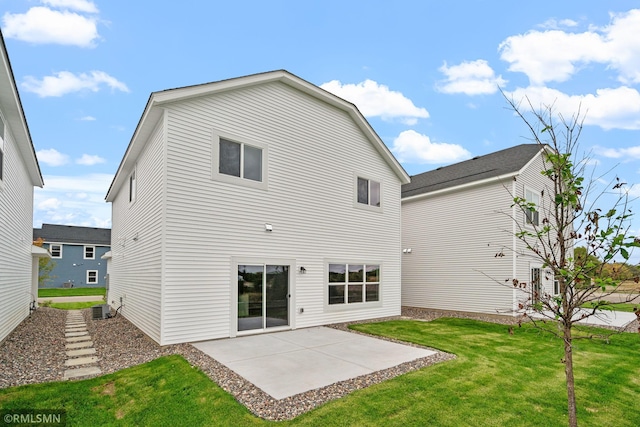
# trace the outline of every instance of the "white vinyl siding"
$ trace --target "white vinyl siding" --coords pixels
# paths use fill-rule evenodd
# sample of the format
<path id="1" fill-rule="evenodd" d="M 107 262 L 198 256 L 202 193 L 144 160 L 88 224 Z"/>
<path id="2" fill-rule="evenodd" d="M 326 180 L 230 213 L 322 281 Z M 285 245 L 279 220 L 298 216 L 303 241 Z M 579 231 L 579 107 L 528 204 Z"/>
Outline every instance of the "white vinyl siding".
<path id="1" fill-rule="evenodd" d="M 4 179 L 0 188 L 0 342 L 29 314 L 29 305 L 33 297 L 31 293 L 32 273 L 32 260 L 31 251 L 33 231 L 33 184 L 18 148 L 12 136 L 9 128 L 4 132 L 3 170 Z"/>
<path id="2" fill-rule="evenodd" d="M 402 203 L 402 248 L 411 248 L 411 252 L 402 255 L 402 305 L 440 309 L 492 313 L 510 311 L 513 304 L 513 291 L 509 282 L 513 274 L 512 229 L 510 216 L 512 201 L 507 189 L 511 182 L 491 184 Z"/>
<path id="3" fill-rule="evenodd" d="M 111 249 L 112 255 L 109 278 L 109 293 L 107 301 L 114 301 L 115 308 L 119 307 L 121 297 L 123 305 L 120 313 L 156 341 L 160 341 L 161 316 L 163 203 L 165 191 L 163 192 L 165 151 L 164 146 L 164 129 L 162 119 L 150 137 L 135 166 L 136 174 L 135 186 L 138 190 L 135 195 L 135 204 L 130 204 L 129 183 L 121 187 L 112 205 L 113 224 L 111 235 L 112 240 Z"/>
<path id="4" fill-rule="evenodd" d="M 400 314 L 400 180 L 345 112 L 280 83 L 270 83 L 168 105 L 165 256 L 164 261 L 163 344 L 227 337 L 232 329 L 230 277 L 233 257 L 258 259 L 273 258 L 296 259 L 297 265 L 290 266 L 296 288 L 291 300 L 294 305 L 292 326 L 301 327 Z M 374 259 L 384 265 L 380 280 L 380 305 L 360 310 L 330 312 L 325 309 L 326 281 L 325 261 L 329 259 Z M 239 141 L 260 141 L 269 147 L 268 172 L 268 191 L 210 179 L 214 146 L 211 142 L 211 132 L 234 135 Z M 382 202 L 385 212 L 352 209 L 354 197 L 353 173 L 364 170 L 382 183 Z M 265 232 L 265 223 L 272 224 L 273 232 Z M 301 266 L 305 266 L 306 274 L 298 273 Z"/>

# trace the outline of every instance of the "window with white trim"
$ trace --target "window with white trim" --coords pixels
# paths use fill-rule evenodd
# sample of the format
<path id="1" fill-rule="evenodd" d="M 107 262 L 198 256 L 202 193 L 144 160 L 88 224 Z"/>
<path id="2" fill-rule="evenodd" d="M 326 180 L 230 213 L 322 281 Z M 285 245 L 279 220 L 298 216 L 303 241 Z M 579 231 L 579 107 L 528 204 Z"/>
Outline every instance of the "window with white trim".
<path id="1" fill-rule="evenodd" d="M 98 282 L 98 271 L 96 270 L 87 270 L 86 281 L 87 284 L 97 284 Z"/>
<path id="2" fill-rule="evenodd" d="M 129 202 L 131 203 L 135 201 L 136 197 L 137 188 L 136 175 L 136 168 L 135 167 L 129 176 L 128 183 L 128 188 Z"/>
<path id="3" fill-rule="evenodd" d="M 357 203 L 367 205 L 378 207 L 380 207 L 381 200 L 380 191 L 380 182 L 360 177 L 357 177 Z"/>
<path id="4" fill-rule="evenodd" d="M 56 244 L 51 244 L 49 248 L 50 253 L 52 258 L 62 258 L 62 245 Z"/>
<path id="5" fill-rule="evenodd" d="M 220 137 L 219 142 L 218 173 L 222 174 L 259 182 L 263 182 L 263 152 L 262 148 L 243 143 L 234 142 Z"/>
<path id="6" fill-rule="evenodd" d="M 5 138 L 4 136 L 5 132 L 5 128 L 4 121 L 1 117 L 0 120 L 0 181 L 4 180 L 3 170 L 4 172 L 4 144 Z"/>
<path id="7" fill-rule="evenodd" d="M 84 259 L 95 259 L 95 246 L 84 246 Z"/>
<path id="8" fill-rule="evenodd" d="M 532 204 L 536 208 L 532 209 L 525 208 L 525 212 L 526 224 L 530 225 L 539 226 L 539 213 L 540 195 L 532 190 L 525 189 L 525 198 L 527 205 Z"/>
<path id="9" fill-rule="evenodd" d="M 330 263 L 328 270 L 328 304 L 330 305 L 375 302 L 379 301 L 380 283 L 380 266 L 376 264 L 344 264 Z"/>

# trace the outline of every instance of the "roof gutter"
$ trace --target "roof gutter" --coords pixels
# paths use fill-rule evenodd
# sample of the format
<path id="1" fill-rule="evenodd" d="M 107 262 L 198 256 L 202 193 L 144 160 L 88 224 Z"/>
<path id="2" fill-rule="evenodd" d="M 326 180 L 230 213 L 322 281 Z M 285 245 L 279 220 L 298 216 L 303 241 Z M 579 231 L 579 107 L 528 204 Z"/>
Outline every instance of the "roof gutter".
<path id="1" fill-rule="evenodd" d="M 420 194 L 406 197 L 401 199 L 401 203 L 409 202 L 428 198 L 463 190 L 479 186 L 493 183 L 506 182 L 519 175 L 521 170 L 497 176 L 460 185 Z"/>

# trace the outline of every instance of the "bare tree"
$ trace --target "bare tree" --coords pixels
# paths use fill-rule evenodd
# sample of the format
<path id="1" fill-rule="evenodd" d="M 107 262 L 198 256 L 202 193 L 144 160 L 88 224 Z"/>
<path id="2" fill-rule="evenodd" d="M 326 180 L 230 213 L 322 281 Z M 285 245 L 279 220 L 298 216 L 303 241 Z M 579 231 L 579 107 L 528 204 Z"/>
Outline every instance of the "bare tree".
<path id="1" fill-rule="evenodd" d="M 612 304 L 633 301 L 634 295 L 630 294 L 614 303 L 608 299 L 618 288 L 621 282 L 614 277 L 603 276 L 599 270 L 609 262 L 617 261 L 623 264 L 630 259 L 632 248 L 639 246 L 640 240 L 630 234 L 631 212 L 626 184 L 616 177 L 605 190 L 597 190 L 602 177 L 591 175 L 585 180 L 585 171 L 589 160 L 587 156 L 579 157 L 579 139 L 583 128 L 584 116 L 580 110 L 570 117 L 565 117 L 549 105 L 536 109 L 527 98 L 525 108 L 505 96 L 510 107 L 525 123 L 533 141 L 545 147 L 543 175 L 548 179 L 538 204 L 514 194 L 513 203 L 528 218 L 540 216 L 525 226 L 519 220 L 516 236 L 531 256 L 538 259 L 557 282 L 559 293 L 555 294 L 539 288 L 527 290 L 528 297 L 519 304 L 520 312 L 538 325 L 540 321 L 552 320 L 557 322 L 558 328 L 543 328 L 562 339 L 564 346 L 564 359 L 568 407 L 568 425 L 577 426 L 573 352 L 573 341 L 580 338 L 594 338 L 592 334 L 573 328 L 576 323 L 589 317 L 602 315 L 603 309 Z M 581 251 L 581 257 L 574 257 L 574 247 L 586 247 L 586 254 Z M 522 288 L 528 287 L 514 279 L 514 286 Z M 605 210 L 600 205 L 608 205 Z M 596 262 L 599 258 L 605 262 Z"/>

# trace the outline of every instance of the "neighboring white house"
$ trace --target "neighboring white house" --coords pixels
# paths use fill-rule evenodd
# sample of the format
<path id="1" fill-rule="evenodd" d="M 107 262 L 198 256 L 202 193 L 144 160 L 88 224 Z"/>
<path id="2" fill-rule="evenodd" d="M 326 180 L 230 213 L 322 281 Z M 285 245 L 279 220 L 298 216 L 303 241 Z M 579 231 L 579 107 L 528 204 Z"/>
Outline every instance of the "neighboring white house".
<path id="1" fill-rule="evenodd" d="M 108 302 L 153 339 L 163 345 L 401 314 L 400 192 L 410 178 L 355 106 L 283 70 L 152 93 L 105 199 L 112 204 L 112 238 Z"/>
<path id="2" fill-rule="evenodd" d="M 402 186 L 402 305 L 407 306 L 474 312 L 512 314 L 518 309 L 519 302 L 535 295 L 530 292 L 557 293 L 551 273 L 528 251 L 515 235 L 519 224 L 523 227 L 531 227 L 529 221 L 539 222 L 542 217 L 536 212 L 527 218 L 513 202 L 515 196 L 524 197 L 540 206 L 541 195 L 551 181 L 541 173 L 544 168 L 543 151 L 549 147 L 534 144 L 524 144 L 411 177 L 411 183 Z M 518 279 L 519 287 L 513 287 L 513 278 Z"/>
<path id="3" fill-rule="evenodd" d="M 47 256 L 47 251 L 32 245 L 33 215 L 33 186 L 43 187 L 43 181 L 9 60 L 4 40 L 0 33 L 0 342 L 30 313 L 31 304 L 37 299 L 38 256 Z"/>

